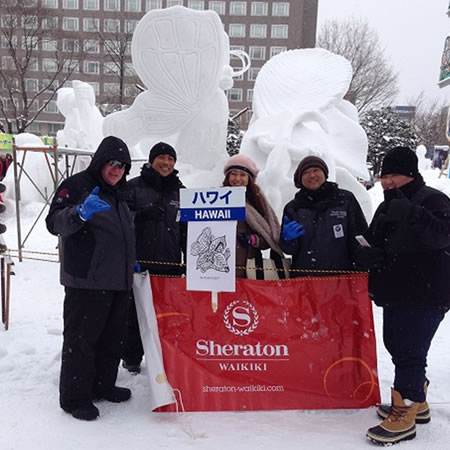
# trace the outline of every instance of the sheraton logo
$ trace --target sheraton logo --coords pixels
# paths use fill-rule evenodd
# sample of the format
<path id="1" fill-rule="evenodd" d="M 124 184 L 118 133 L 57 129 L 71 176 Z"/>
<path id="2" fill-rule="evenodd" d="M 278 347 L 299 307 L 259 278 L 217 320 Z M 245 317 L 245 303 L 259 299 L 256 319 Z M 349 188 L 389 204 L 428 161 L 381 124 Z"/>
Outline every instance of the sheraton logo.
<path id="1" fill-rule="evenodd" d="M 228 305 L 224 312 L 223 318 L 225 326 L 231 333 L 240 336 L 246 336 L 253 332 L 257 327 L 259 323 L 259 316 L 254 306 L 249 302 L 245 300 L 235 300 Z"/>

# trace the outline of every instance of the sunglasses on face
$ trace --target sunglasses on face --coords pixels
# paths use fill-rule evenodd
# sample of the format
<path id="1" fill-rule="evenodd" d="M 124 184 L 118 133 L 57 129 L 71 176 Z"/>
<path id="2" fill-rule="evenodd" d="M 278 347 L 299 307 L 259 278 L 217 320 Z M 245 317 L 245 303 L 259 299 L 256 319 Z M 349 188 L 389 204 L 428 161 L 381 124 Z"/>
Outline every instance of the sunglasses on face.
<path id="1" fill-rule="evenodd" d="M 111 166 L 113 168 L 117 167 L 117 168 L 121 169 L 125 168 L 126 164 L 124 162 L 116 160 L 112 160 L 108 161 L 109 166 Z"/>

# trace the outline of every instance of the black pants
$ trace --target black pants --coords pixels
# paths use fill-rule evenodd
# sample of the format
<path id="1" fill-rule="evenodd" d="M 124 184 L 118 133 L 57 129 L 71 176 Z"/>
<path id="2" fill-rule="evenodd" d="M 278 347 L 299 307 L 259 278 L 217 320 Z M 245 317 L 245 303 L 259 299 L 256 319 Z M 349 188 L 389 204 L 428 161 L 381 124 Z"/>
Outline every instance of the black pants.
<path id="1" fill-rule="evenodd" d="M 122 358 L 128 365 L 140 365 L 144 354 L 143 344 L 142 344 L 139 327 L 135 301 L 133 296 L 130 302 L 129 308 L 128 325 L 125 347 Z"/>
<path id="2" fill-rule="evenodd" d="M 126 291 L 112 291 L 65 288 L 64 315 L 64 334 L 60 383 L 60 403 L 62 407 L 74 407 L 83 405 L 91 401 L 98 394 L 107 392 L 114 387 L 116 379 L 126 331 L 126 326 L 130 293 Z"/>
<path id="3" fill-rule="evenodd" d="M 391 355 L 395 368 L 394 389 L 400 393 L 402 397 L 417 402 L 423 402 L 425 399 L 424 386 L 426 379 L 427 356 L 433 338 L 448 308 L 417 308 L 406 306 L 402 307 L 383 307 L 383 336 L 385 347 Z"/>

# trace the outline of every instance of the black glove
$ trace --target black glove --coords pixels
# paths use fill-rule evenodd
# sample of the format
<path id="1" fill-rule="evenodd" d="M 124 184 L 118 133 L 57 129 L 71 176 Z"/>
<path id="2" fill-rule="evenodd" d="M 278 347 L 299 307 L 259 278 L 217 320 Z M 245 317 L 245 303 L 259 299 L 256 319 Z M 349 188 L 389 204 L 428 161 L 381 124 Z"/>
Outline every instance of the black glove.
<path id="1" fill-rule="evenodd" d="M 402 221 L 406 221 L 410 218 L 412 211 L 413 206 L 409 199 L 405 197 L 401 198 L 395 198 L 392 200 L 390 202 L 386 212 L 386 221 L 393 223 L 397 223 Z"/>
<path id="2" fill-rule="evenodd" d="M 355 263 L 356 267 L 362 269 L 362 270 L 375 269 L 382 267 L 384 263 L 385 259 L 384 250 L 374 247 L 358 246 L 355 251 Z"/>
<path id="3" fill-rule="evenodd" d="M 237 235 L 237 239 L 241 246 L 245 247 L 249 246 L 251 242 L 250 239 L 250 235 L 246 233 L 238 233 Z"/>
<path id="4" fill-rule="evenodd" d="M 150 205 L 142 209 L 137 213 L 136 218 L 139 221 L 147 221 L 151 220 L 156 221 L 161 221 L 164 219 L 165 211 L 161 206 L 154 204 L 150 204 Z"/>

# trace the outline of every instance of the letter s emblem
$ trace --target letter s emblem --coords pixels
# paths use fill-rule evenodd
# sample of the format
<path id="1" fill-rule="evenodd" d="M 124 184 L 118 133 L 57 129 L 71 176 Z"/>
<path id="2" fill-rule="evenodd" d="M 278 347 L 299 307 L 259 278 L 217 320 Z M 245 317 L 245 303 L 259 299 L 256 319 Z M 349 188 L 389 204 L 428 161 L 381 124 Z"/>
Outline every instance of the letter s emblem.
<path id="1" fill-rule="evenodd" d="M 248 327 L 251 323 L 251 316 L 247 313 L 249 313 L 249 309 L 242 306 L 236 306 L 232 311 L 233 322 L 233 326 L 242 327 Z"/>

